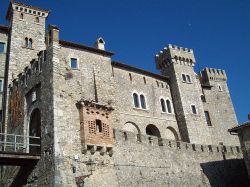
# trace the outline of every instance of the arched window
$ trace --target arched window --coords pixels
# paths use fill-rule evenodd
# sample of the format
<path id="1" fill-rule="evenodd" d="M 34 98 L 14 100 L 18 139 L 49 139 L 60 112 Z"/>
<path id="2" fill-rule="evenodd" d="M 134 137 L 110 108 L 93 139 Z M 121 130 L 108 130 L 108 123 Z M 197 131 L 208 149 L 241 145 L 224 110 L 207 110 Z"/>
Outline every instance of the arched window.
<path id="1" fill-rule="evenodd" d="M 135 93 L 133 93 L 133 95 L 134 107 L 139 108 L 139 99 L 137 94 Z"/>
<path id="2" fill-rule="evenodd" d="M 30 38 L 28 42 L 28 48 L 32 48 L 32 39 Z"/>
<path id="3" fill-rule="evenodd" d="M 23 19 L 24 15 L 23 17 L 23 13 L 20 14 L 20 19 Z"/>
<path id="4" fill-rule="evenodd" d="M 164 99 L 161 99 L 160 102 L 161 102 L 162 112 L 166 112 L 166 107 Z"/>
<path id="5" fill-rule="evenodd" d="M 27 36 L 25 39 L 25 47 L 28 47 L 28 42 L 29 44 Z"/>
<path id="6" fill-rule="evenodd" d="M 168 100 L 166 100 L 167 107 L 167 111 L 168 113 L 172 113 L 172 111 L 171 102 Z"/>
<path id="7" fill-rule="evenodd" d="M 140 96 L 141 108 L 146 109 L 146 104 L 144 95 L 141 94 Z"/>

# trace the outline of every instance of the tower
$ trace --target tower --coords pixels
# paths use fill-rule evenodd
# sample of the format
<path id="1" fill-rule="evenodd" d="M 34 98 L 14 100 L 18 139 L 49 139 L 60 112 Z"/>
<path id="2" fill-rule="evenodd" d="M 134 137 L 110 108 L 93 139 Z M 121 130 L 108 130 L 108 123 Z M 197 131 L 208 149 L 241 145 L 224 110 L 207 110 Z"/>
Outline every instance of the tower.
<path id="1" fill-rule="evenodd" d="M 8 103 L 8 86 L 11 81 L 18 76 L 19 73 L 23 71 L 25 67 L 29 64 L 32 59 L 37 58 L 38 52 L 45 49 L 45 22 L 49 12 L 46 10 L 16 2 L 12 2 L 9 6 L 7 13 L 6 18 L 9 22 L 10 26 L 8 42 L 8 48 L 7 53 L 8 53 L 6 65 L 5 70 L 4 95 L 3 112 L 4 124 L 4 128 L 6 128 L 7 113 Z"/>
<path id="2" fill-rule="evenodd" d="M 182 140 L 187 142 L 196 143 L 209 144 L 211 143 L 211 139 L 209 135 L 208 128 L 206 125 L 203 105 L 200 98 L 201 94 L 201 90 L 198 77 L 195 73 L 193 68 L 195 64 L 195 59 L 194 54 L 192 49 L 190 49 L 174 46 L 176 45 L 169 45 L 166 47 L 156 55 L 156 65 L 163 75 L 168 76 L 170 80 L 170 86 L 174 104 L 176 115 L 181 137 Z"/>
<path id="3" fill-rule="evenodd" d="M 207 85 L 202 87 L 203 99 L 203 105 L 205 110 L 207 114 L 206 118 L 209 118 L 209 123 L 212 128 L 209 128 L 210 133 L 212 138 L 212 144 L 216 144 L 221 143 L 228 145 L 238 145 L 239 143 L 235 136 L 230 136 L 227 129 L 238 124 L 236 116 L 233 105 L 231 99 L 230 94 L 227 83 L 227 76 L 225 70 L 210 68 L 206 68 L 201 71 L 201 85 Z"/>

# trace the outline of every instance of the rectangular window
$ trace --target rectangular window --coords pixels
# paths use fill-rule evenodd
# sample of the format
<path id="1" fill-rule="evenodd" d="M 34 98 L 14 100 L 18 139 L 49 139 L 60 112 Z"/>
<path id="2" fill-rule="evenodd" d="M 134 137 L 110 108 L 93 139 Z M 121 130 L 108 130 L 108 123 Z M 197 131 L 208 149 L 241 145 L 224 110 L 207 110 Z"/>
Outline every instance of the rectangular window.
<path id="1" fill-rule="evenodd" d="M 2 110 L 0 110 L 0 123 L 2 120 Z"/>
<path id="2" fill-rule="evenodd" d="M 5 53 L 5 43 L 1 42 L 0 43 L 0 53 Z"/>
<path id="3" fill-rule="evenodd" d="M 210 116 L 208 111 L 204 111 L 206 120 L 208 126 L 212 126 Z"/>
<path id="4" fill-rule="evenodd" d="M 3 92 L 3 79 L 0 79 L 0 92 Z"/>
<path id="5" fill-rule="evenodd" d="M 197 111 L 195 105 L 191 105 L 192 111 L 193 114 L 197 114 Z"/>
<path id="6" fill-rule="evenodd" d="M 71 58 L 70 65 L 71 68 L 73 69 L 77 69 L 78 68 L 77 63 L 77 59 L 73 58 Z"/>

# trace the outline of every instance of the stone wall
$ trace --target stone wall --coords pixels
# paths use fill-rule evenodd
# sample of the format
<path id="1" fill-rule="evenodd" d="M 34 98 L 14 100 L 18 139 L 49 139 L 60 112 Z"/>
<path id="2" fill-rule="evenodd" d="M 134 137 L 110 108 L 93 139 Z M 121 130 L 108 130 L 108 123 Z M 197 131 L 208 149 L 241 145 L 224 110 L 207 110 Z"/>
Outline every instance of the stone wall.
<path id="1" fill-rule="evenodd" d="M 5 31 L 7 30 L 2 30 L 0 26 L 0 41 L 1 43 L 5 43 L 5 48 L 3 53 L 0 53 L 0 78 L 2 81 L 2 85 L 4 82 L 4 73 L 6 60 L 7 48 L 8 34 L 9 33 Z M 3 84 L 1 89 L 0 87 L 0 111 L 2 111 L 2 100 L 3 92 L 1 91 L 3 88 Z"/>
<path id="2" fill-rule="evenodd" d="M 149 141 L 149 136 L 143 135 L 141 138 L 142 142 L 136 141 L 136 135 L 128 132 L 125 140 L 124 133 L 120 131 L 115 131 L 116 145 L 114 148 L 113 160 L 114 158 L 114 167 L 118 178 L 119 186 L 136 186 L 134 187 L 143 186 L 214 186 L 227 187 L 236 186 L 249 186 L 246 170 L 242 156 L 237 147 L 224 147 L 213 146 L 194 144 L 190 144 L 182 142 L 177 142 L 169 140 L 164 140 L 160 141 L 160 146 L 157 137 L 151 137 L 151 141 Z"/>

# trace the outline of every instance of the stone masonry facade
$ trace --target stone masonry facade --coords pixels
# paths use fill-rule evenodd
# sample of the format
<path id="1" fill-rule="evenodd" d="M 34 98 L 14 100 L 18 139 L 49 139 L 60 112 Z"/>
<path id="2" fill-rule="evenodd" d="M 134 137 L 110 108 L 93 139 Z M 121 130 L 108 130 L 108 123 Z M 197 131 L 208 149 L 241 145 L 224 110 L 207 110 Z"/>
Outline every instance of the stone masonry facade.
<path id="1" fill-rule="evenodd" d="M 237 186 L 237 180 L 241 180 L 242 186 L 247 186 L 246 174 L 238 139 L 234 136 L 229 136 L 228 128 L 237 125 L 237 121 L 227 85 L 227 78 L 225 70 L 206 68 L 198 74 L 193 71 L 196 62 L 193 50 L 172 45 L 168 45 L 155 56 L 156 67 L 160 70 L 161 74 L 156 74 L 112 60 L 113 53 L 105 50 L 105 41 L 100 36 L 92 47 L 60 39 L 60 30 L 56 25 L 49 25 L 46 30 L 46 21 L 49 11 L 21 3 L 13 2 L 9 5 L 6 18 L 10 22 L 9 26 L 0 26 L 0 42 L 6 43 L 6 51 L 0 55 L 0 80 L 4 78 L 3 101 L 1 105 L 3 118 L 0 132 L 40 137 L 40 149 L 35 149 L 29 146 L 21 150 L 26 153 L 35 153 L 40 155 L 40 159 L 32 168 L 29 175 L 21 180 L 17 177 L 23 168 L 18 167 L 7 167 L 1 168 L 1 184 L 6 187 L 15 184 L 27 186 L 82 186 L 199 186 Z M 30 139 L 24 139 L 28 143 L 32 143 Z"/>

